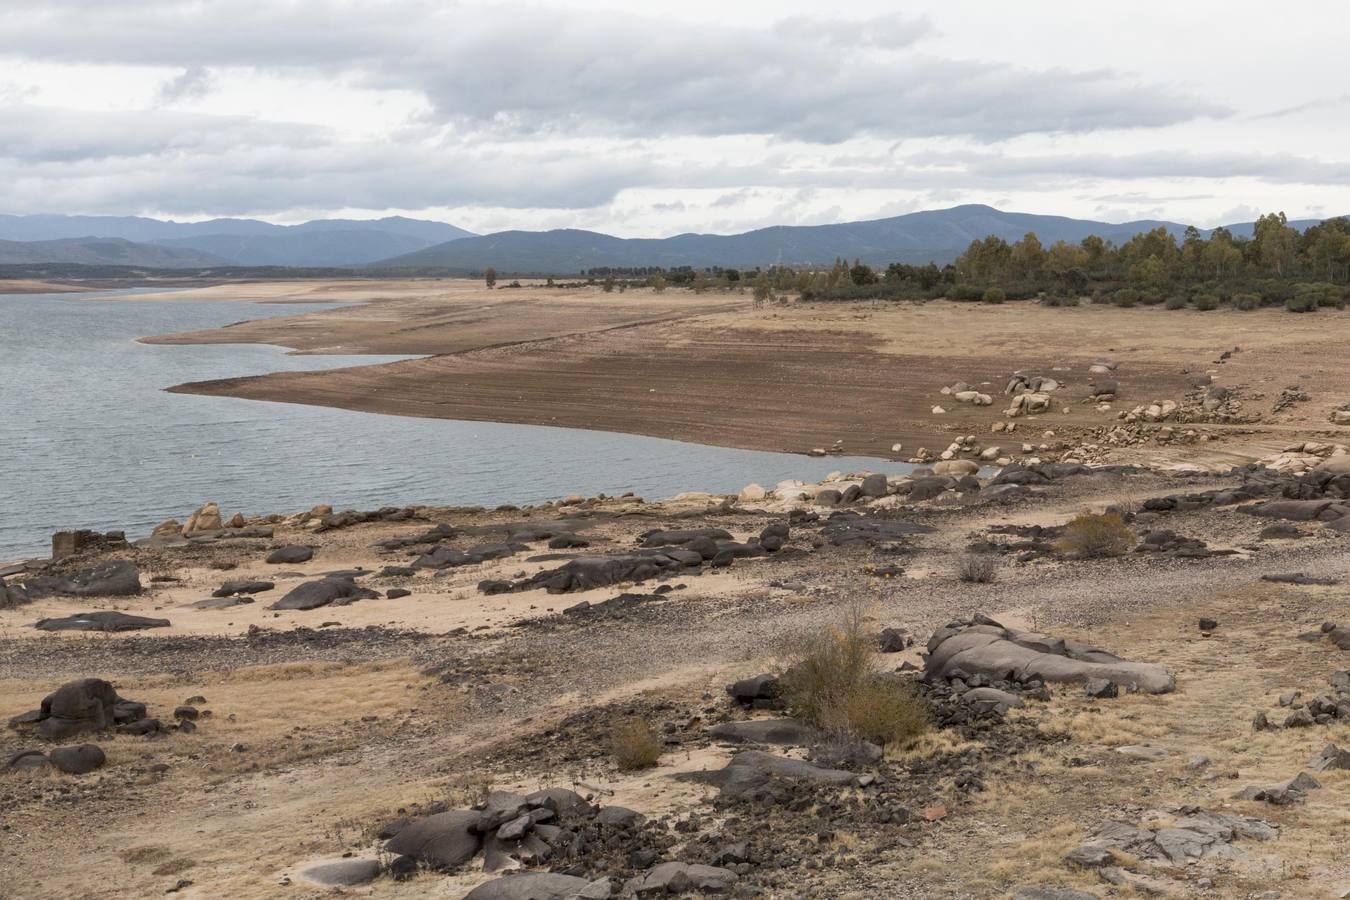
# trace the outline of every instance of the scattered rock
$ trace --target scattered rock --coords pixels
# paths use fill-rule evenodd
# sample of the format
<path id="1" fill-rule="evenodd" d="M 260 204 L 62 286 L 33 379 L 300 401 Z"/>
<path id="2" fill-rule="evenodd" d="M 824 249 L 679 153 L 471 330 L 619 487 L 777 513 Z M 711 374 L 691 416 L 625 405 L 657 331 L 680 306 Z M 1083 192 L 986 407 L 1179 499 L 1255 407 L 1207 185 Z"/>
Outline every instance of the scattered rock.
<path id="1" fill-rule="evenodd" d="M 170 626 L 170 621 L 166 619 L 143 617 L 115 611 L 98 611 L 57 618 L 44 618 L 35 623 L 33 627 L 46 631 L 84 631 L 123 632 Z"/>
<path id="2" fill-rule="evenodd" d="M 50 762 L 63 773 L 75 775 L 87 774 L 103 766 L 106 762 L 106 757 L 101 748 L 93 744 L 80 745 L 56 748 L 49 753 Z"/>
<path id="3" fill-rule="evenodd" d="M 346 858 L 317 863 L 307 867 L 301 871 L 301 877 L 321 886 L 337 887 L 356 886 L 366 884 L 374 880 L 380 874 L 381 866 L 377 859 Z"/>
<path id="4" fill-rule="evenodd" d="M 301 545 L 286 545 L 273 551 L 267 556 L 265 561 L 270 564 L 298 564 L 310 561 L 314 555 L 313 548 Z"/>

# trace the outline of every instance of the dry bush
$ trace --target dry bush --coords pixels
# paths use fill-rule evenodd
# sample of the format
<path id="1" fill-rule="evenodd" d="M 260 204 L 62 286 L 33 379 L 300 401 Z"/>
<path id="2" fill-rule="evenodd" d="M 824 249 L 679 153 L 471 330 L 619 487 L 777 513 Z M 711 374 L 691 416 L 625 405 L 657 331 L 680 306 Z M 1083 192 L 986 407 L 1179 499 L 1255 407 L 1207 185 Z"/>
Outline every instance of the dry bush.
<path id="1" fill-rule="evenodd" d="M 619 768 L 624 771 L 634 771 L 654 767 L 657 763 L 664 749 L 664 741 L 646 721 L 636 718 L 615 729 L 612 738 L 612 753 Z"/>
<path id="2" fill-rule="evenodd" d="M 1134 543 L 1134 535 L 1120 515 L 1113 511 L 1100 514 L 1082 513 L 1069 522 L 1059 543 L 1062 552 L 1084 559 L 1103 558 L 1119 556 L 1129 551 Z"/>
<path id="3" fill-rule="evenodd" d="M 782 679 L 784 695 L 793 711 L 803 720 L 824 730 L 837 742 L 861 739 L 884 745 L 904 743 L 926 731 L 930 724 L 927 706 L 908 681 L 874 671 L 873 664 L 876 636 L 868 631 L 860 608 L 853 608 L 840 624 L 795 638 L 786 648 L 787 667 Z"/>
<path id="4" fill-rule="evenodd" d="M 972 554 L 963 555 L 958 561 L 956 567 L 956 574 L 960 581 L 970 583 L 991 583 L 995 581 L 997 564 L 995 557 L 985 554 Z"/>

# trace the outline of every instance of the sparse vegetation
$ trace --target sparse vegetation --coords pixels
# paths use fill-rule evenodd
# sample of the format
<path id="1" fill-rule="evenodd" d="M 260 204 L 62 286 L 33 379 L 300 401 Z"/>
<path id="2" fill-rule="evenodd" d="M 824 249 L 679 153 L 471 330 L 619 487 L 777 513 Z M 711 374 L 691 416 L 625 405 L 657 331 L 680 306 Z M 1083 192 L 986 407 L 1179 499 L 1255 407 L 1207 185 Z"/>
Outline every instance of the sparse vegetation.
<path id="1" fill-rule="evenodd" d="M 612 752 L 615 761 L 621 771 L 634 771 L 654 767 L 657 763 L 664 749 L 664 743 L 660 736 L 645 720 L 634 718 L 615 729 L 612 738 Z"/>
<path id="2" fill-rule="evenodd" d="M 988 554 L 981 554 L 969 553 L 959 558 L 956 565 L 956 574 L 960 581 L 970 583 L 991 583 L 995 580 L 997 567 L 995 558 Z"/>
<path id="3" fill-rule="evenodd" d="M 982 295 L 982 302 L 989 304 L 1002 304 L 1007 298 L 1006 292 L 998 288 L 987 288 Z"/>
<path id="4" fill-rule="evenodd" d="M 485 283 L 487 288 L 491 289 L 495 287 L 497 280 L 497 272 L 495 268 L 489 266 L 484 273 Z"/>
<path id="5" fill-rule="evenodd" d="M 865 626 L 861 609 L 854 607 L 838 625 L 809 633 L 790 643 L 787 649 L 788 666 L 783 677 L 784 693 L 792 710 L 801 718 L 829 733 L 836 743 L 865 740 L 884 745 L 902 745 L 928 730 L 930 723 L 927 706 L 907 680 L 875 671 L 873 663 L 876 640 Z"/>
<path id="6" fill-rule="evenodd" d="M 1100 514 L 1082 513 L 1069 522 L 1060 541 L 1061 552 L 1083 559 L 1103 558 L 1119 556 L 1129 551 L 1134 544 L 1134 535 L 1117 512 L 1107 512 Z"/>

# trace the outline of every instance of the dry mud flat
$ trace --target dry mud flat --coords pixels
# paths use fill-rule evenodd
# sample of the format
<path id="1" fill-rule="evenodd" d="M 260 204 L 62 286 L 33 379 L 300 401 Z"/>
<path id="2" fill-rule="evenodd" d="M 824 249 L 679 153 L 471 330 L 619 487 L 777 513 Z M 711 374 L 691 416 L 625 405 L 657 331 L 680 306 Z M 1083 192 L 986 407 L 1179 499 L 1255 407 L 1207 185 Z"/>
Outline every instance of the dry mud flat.
<path id="1" fill-rule="evenodd" d="M 1053 378 L 1060 384 L 1047 411 L 1017 420 L 1018 435 L 1053 430 L 1066 448 L 1092 447 L 1097 461 L 1230 464 L 1278 451 L 1291 437 L 1343 439 L 1346 428 L 1330 424 L 1330 413 L 1350 399 L 1350 349 L 1341 337 L 1350 325 L 1350 312 L 1329 310 L 1299 317 L 1280 310 L 1210 312 L 1095 306 L 1048 308 L 1034 304 L 890 303 L 801 304 L 752 309 L 748 294 L 634 290 L 622 294 L 537 286 L 489 291 L 472 282 L 448 280 L 268 285 L 206 289 L 174 297 L 349 302 L 342 308 L 240 324 L 216 330 L 150 338 L 156 342 L 266 342 L 307 352 L 419 354 L 421 359 L 334 371 L 283 373 L 178 386 L 177 390 L 427 417 L 499 421 L 610 430 L 753 449 L 801 451 L 838 447 L 849 454 L 908 459 L 922 446 L 937 452 L 958 434 L 988 436 L 994 423 L 1009 422 L 1004 387 L 1013 371 Z M 1109 435 L 1134 408 L 1168 400 L 1184 405 L 1177 415 L 1125 440 Z M 1207 375 L 1226 395 L 1223 409 L 1201 410 L 1192 378 Z M 958 381 L 992 397 L 991 406 L 972 406 L 941 392 Z M 1115 381 L 1119 393 L 1104 406 L 1090 399 L 1101 381 Z M 1090 370 L 1103 357 L 1118 367 L 1105 375 Z"/>
<path id="2" fill-rule="evenodd" d="M 8 592 L 113 563 L 135 564 L 142 592 L 120 597 L 45 596 L 0 612 L 0 716 L 20 716 L 75 678 L 106 678 L 117 692 L 162 726 L 139 736 L 122 727 L 42 741 L 39 723 L 0 731 L 0 756 L 93 742 L 107 762 L 80 776 L 43 768 L 0 775 L 0 865 L 12 896 L 318 897 L 333 893 L 303 875 L 318 861 L 348 859 L 349 896 L 458 898 L 502 875 L 483 866 L 523 856 L 528 871 L 567 873 L 557 896 L 604 886 L 660 897 L 670 887 L 769 897 L 1098 897 L 1142 893 L 1182 896 L 1331 897 L 1350 887 L 1350 772 L 1307 768 L 1328 744 L 1350 745 L 1350 723 L 1333 704 L 1350 658 L 1320 626 L 1350 620 L 1345 594 L 1347 534 L 1336 527 L 1341 482 L 1252 471 L 1220 478 L 1044 468 L 917 501 L 918 481 L 897 478 L 842 507 L 772 496 L 740 503 L 696 494 L 661 503 L 609 497 L 520 510 L 391 509 L 374 516 L 252 518 L 243 529 L 92 551 L 42 571 L 8 576 Z M 739 757 L 749 790 L 707 782 L 746 748 L 798 760 L 813 748 L 726 743 L 725 724 L 784 715 L 735 703 L 725 685 L 775 668 L 784 639 L 837 623 L 861 603 L 872 627 L 908 630 L 918 645 L 874 656 L 880 670 L 930 666 L 925 689 L 937 727 L 911 745 L 888 747 L 883 758 L 836 763 L 847 775 L 764 775 L 765 756 Z M 1030 678 L 1013 684 L 962 656 L 959 671 L 935 669 L 949 622 L 973 622 L 952 640 L 1015 637 L 1040 648 L 1060 637 L 1096 646 L 1147 669 L 1106 662 L 1117 688 Z M 1055 548 L 1056 527 L 1081 511 L 1123 506 L 1140 549 L 1114 559 L 1072 560 Z M 712 555 L 635 583 L 594 584 L 597 567 L 571 559 L 708 551 L 705 543 L 662 544 L 653 530 L 725 530 Z M 651 723 L 666 743 L 656 768 L 623 773 L 612 758 L 612 732 L 636 717 Z M 169 621 L 139 632 L 41 632 L 32 623 L 99 610 Z M 325 584 L 337 570 L 374 596 L 304 609 L 269 608 L 303 584 Z M 379 837 L 430 820 L 474 825 L 420 849 Z M 953 573 L 969 552 L 997 560 L 993 583 L 961 583 Z M 1256 506 L 1302 518 L 1309 507 L 1263 507 L 1294 495 L 1318 506 L 1317 519 L 1252 516 Z M 1011 691 L 1020 707 L 987 703 L 982 678 Z M 226 581 L 272 583 L 271 589 L 213 598 Z M 540 571 L 572 572 L 552 585 L 562 594 L 525 587 Z M 297 545 L 313 550 L 304 561 L 266 563 L 272 552 Z M 427 863 L 481 842 L 491 845 L 439 870 Z M 527 799 L 547 788 L 571 789 L 601 810 L 597 816 L 561 792 Z M 398 853 L 423 857 L 406 881 Z M 1239 798 L 1249 786 L 1286 802 Z M 1296 572 L 1315 584 L 1263 581 Z M 1052 653 L 1051 669 L 1080 664 Z"/>

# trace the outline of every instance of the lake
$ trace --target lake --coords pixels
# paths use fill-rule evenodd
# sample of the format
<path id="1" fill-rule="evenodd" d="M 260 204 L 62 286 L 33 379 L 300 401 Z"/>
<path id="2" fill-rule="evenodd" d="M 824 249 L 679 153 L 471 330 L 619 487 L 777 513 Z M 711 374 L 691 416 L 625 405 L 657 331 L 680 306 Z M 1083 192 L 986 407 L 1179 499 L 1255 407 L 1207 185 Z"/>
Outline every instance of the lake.
<path id="1" fill-rule="evenodd" d="M 406 418 L 299 405 L 167 393 L 162 389 L 183 382 L 283 371 L 321 369 L 382 362 L 404 357 L 290 355 L 282 348 L 259 345 L 164 346 L 136 343 L 137 337 L 205 328 L 316 309 L 314 305 L 109 299 L 111 294 L 0 295 L 0 561 L 48 555 L 52 531 L 77 528 L 122 529 L 135 539 L 169 516 L 182 519 L 208 499 L 217 501 L 225 515 L 300 511 L 325 502 L 339 509 L 418 504 L 528 504 L 575 494 L 634 492 L 654 500 L 684 491 L 735 492 L 752 481 L 770 486 L 785 478 L 818 480 L 834 469 L 904 472 L 908 465 L 858 457 L 810 458 L 798 455 L 729 449 L 623 434 L 539 426 Z"/>

